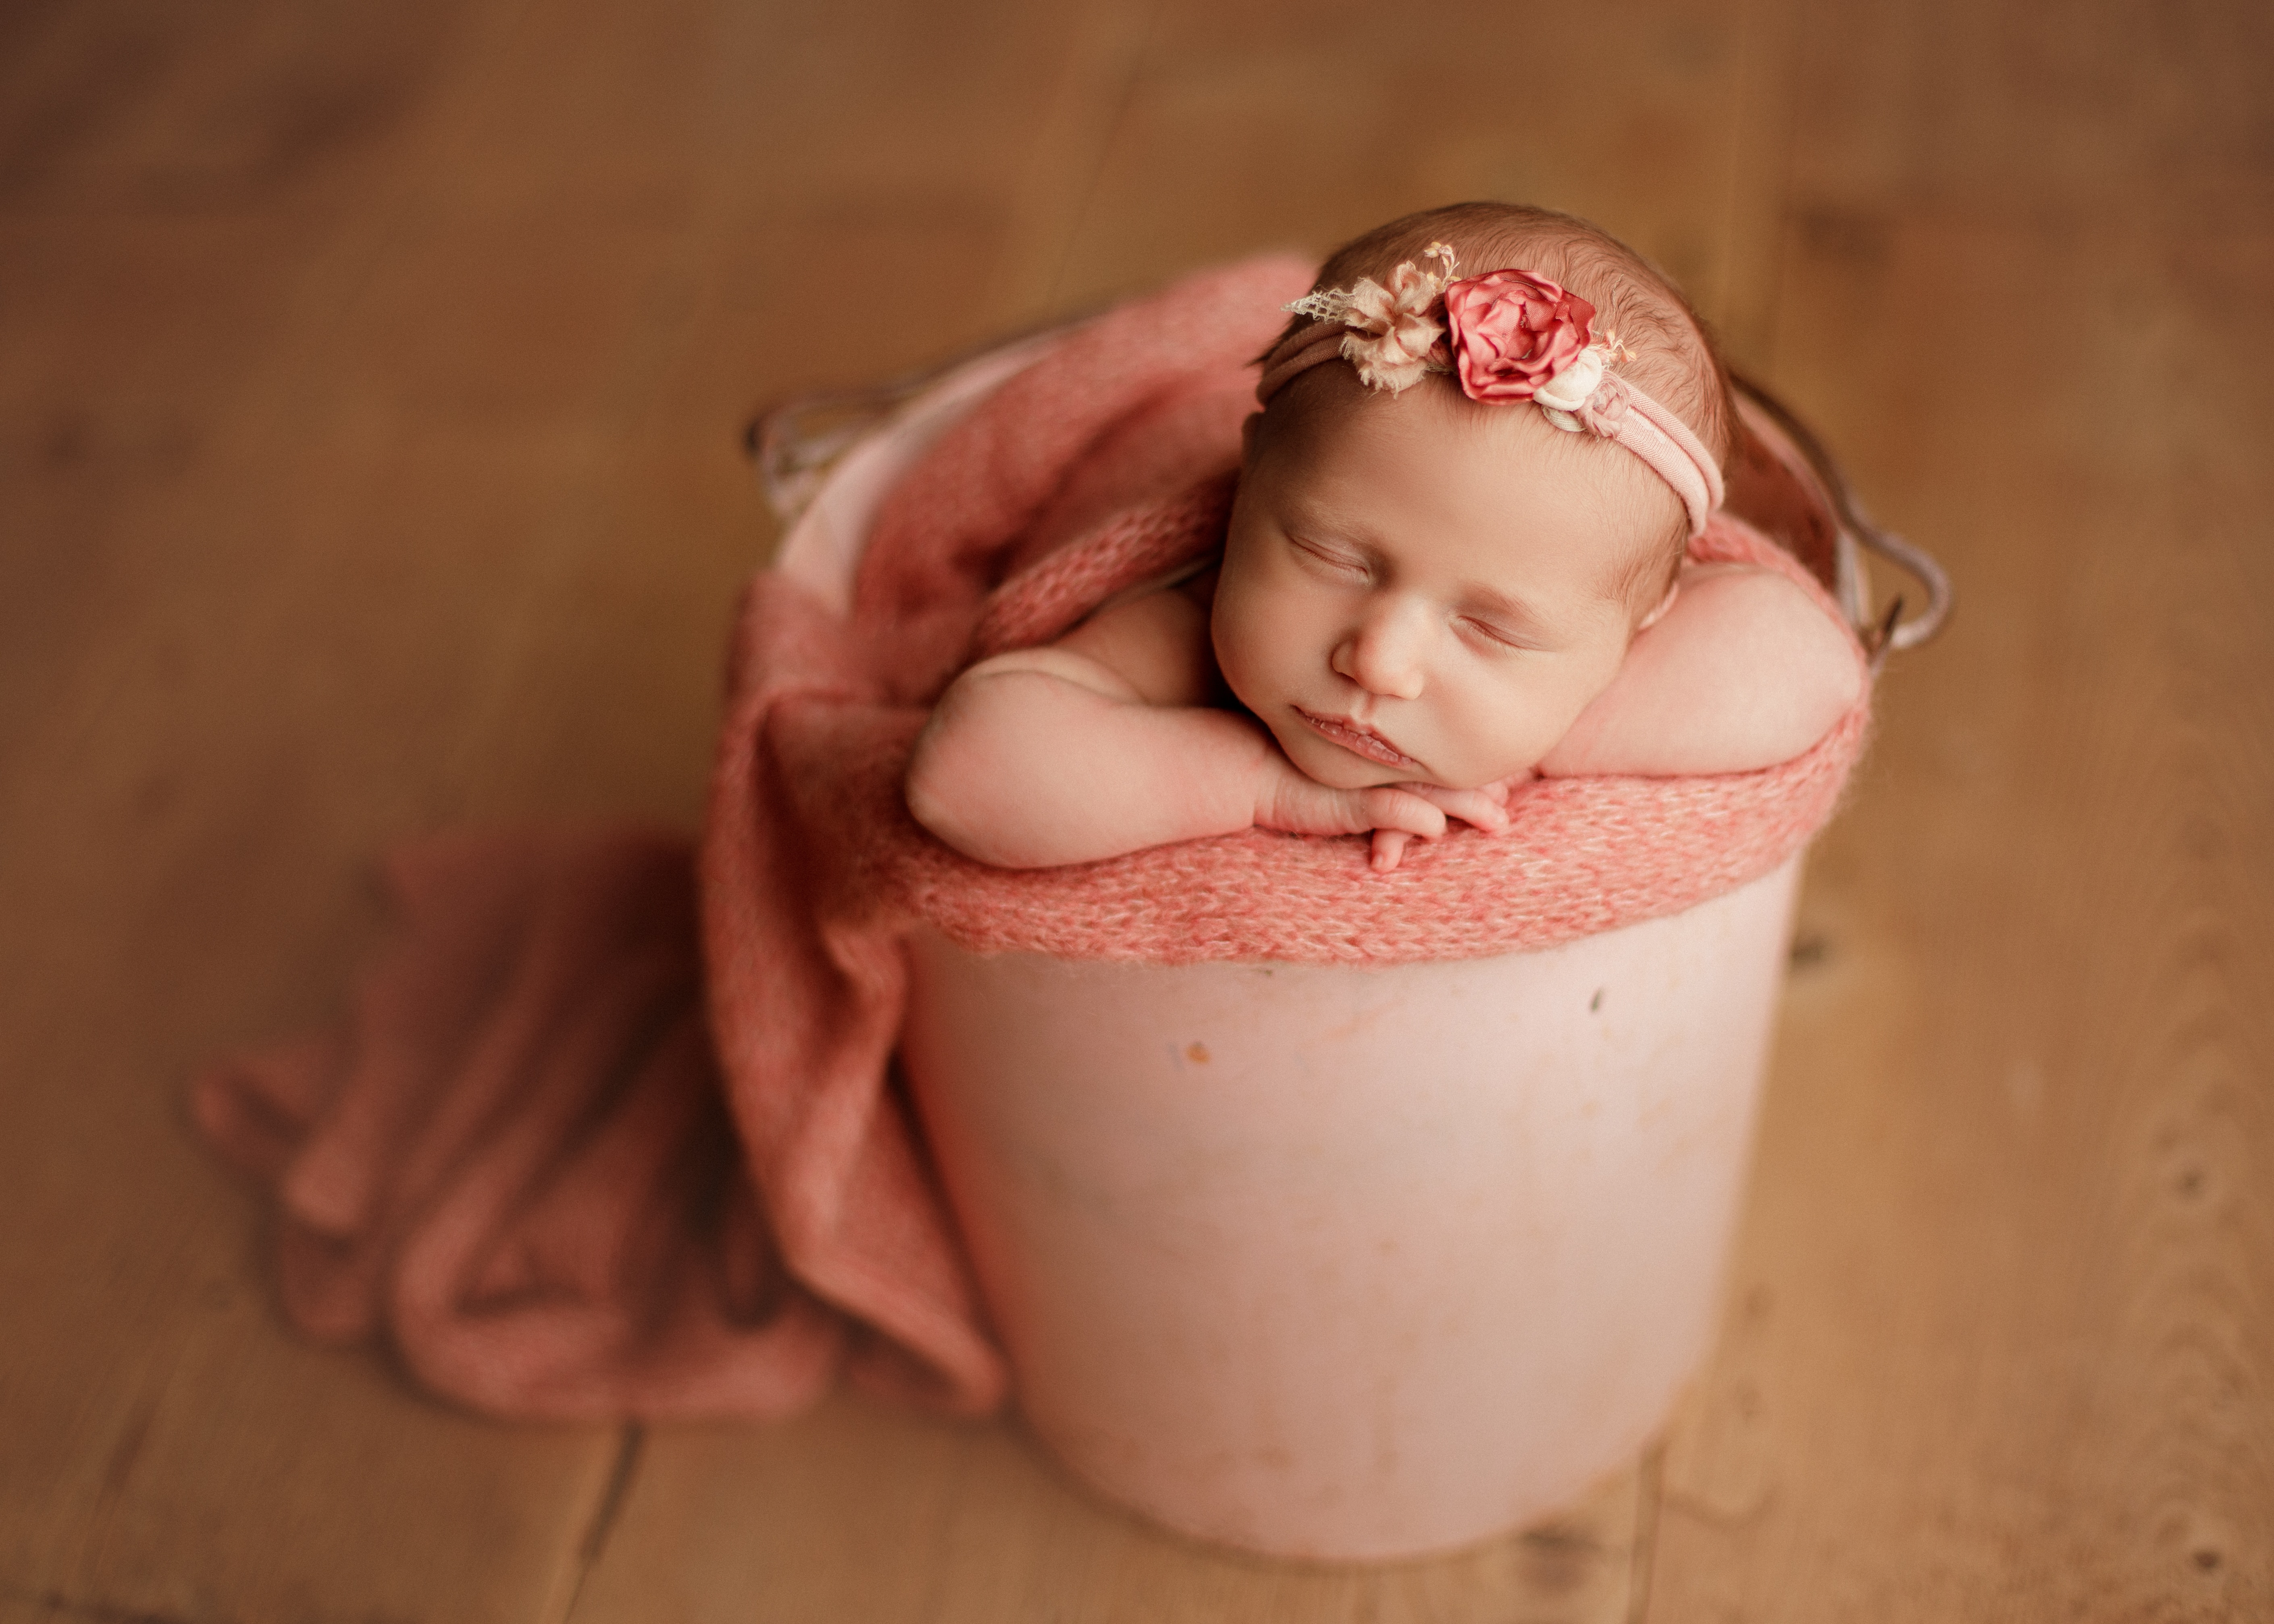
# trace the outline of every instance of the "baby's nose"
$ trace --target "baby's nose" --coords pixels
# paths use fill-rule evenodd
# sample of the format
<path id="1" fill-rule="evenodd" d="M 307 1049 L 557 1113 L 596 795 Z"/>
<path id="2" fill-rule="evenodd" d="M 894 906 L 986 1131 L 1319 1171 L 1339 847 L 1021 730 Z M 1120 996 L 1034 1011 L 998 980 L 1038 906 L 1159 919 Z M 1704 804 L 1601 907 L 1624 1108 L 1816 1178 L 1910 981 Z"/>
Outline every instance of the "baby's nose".
<path id="1" fill-rule="evenodd" d="M 1415 613 L 1391 607 L 1370 614 L 1341 641 L 1329 661 L 1334 670 L 1373 695 L 1405 699 L 1418 698 L 1423 691 L 1426 636 Z"/>

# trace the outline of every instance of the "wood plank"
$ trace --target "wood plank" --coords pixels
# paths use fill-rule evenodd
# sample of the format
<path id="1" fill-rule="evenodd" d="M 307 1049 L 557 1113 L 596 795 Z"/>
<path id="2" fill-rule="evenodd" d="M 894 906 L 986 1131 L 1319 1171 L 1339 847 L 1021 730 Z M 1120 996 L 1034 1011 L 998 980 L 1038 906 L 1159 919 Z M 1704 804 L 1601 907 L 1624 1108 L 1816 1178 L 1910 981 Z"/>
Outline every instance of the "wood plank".
<path id="1" fill-rule="evenodd" d="M 1944 553 L 1966 594 L 1953 635 L 1894 670 L 1864 791 L 1820 848 L 1803 916 L 1811 966 L 1792 989 L 1725 1342 L 1669 1445 L 1653 1580 L 1653 1617 L 2257 1618 L 2274 1609 L 2274 1307 L 2263 1286 L 2274 1255 L 2270 914 L 2274 658 L 2266 635 L 2268 477 L 2258 442 L 2273 411 L 2274 328 L 2255 296 L 2274 272 L 2260 110 L 2231 94 L 2238 8 L 2203 8 L 2189 28 L 2026 34 L 2014 16 L 1927 5 L 1879 9 L 1814 39 L 1776 355 L 1778 380 L 1818 412 L 1883 513 Z M 2174 116 L 2180 81 L 2207 98 Z"/>
<path id="2" fill-rule="evenodd" d="M 222 1041 L 330 1004 L 366 920 L 350 876 L 381 830 L 348 815 L 364 786 L 335 779 L 286 693 L 312 625 L 295 593 L 293 496 L 336 470 L 277 431 L 274 410 L 383 239 L 389 160 L 414 143 L 433 94 L 434 7 L 312 18 L 300 8 L 243 5 L 194 24 L 131 6 L 87 9 L 49 25 L 46 120 L 11 147 L 0 215 L 10 341 L 0 397 L 17 470 L 4 494 L 13 611 L 1 695 L 10 748 L 0 808 L 0 894 L 6 896 L 0 1145 L 8 1217 L 0 1289 L 35 1314 L 0 1350 L 0 1575 L 19 1604 L 68 1617 L 302 1617 L 312 1611 L 514 1616 L 546 1591 L 613 1455 L 606 1431 L 516 1436 L 410 1395 L 377 1360 L 310 1350 L 287 1337 L 256 1272 L 255 1213 L 184 1132 L 180 1081 Z"/>
<path id="3" fill-rule="evenodd" d="M 1784 8 L 1732 0 L 1637 0 L 1609 7 L 1520 11 L 1474 0 L 1434 8 L 1426 26 L 1385 26 L 1378 11 L 1347 3 L 1306 7 L 1299 19 L 1278 8 L 1168 0 L 1152 30 L 1065 262 L 1058 297 L 1080 305 L 1236 254 L 1296 244 L 1314 252 L 1401 213 L 1468 197 L 1499 197 L 1561 207 L 1599 222 L 1660 261 L 1717 322 L 1757 325 L 1729 268 L 1771 245 L 1779 172 L 1760 160 L 1778 132 L 1758 88 L 1788 49 Z"/>
<path id="4" fill-rule="evenodd" d="M 381 620 L 389 591 L 444 581 L 427 605 L 462 603 L 468 555 L 488 570 L 490 605 L 518 583 L 489 539 L 540 550 L 542 526 L 501 522 L 496 466 L 464 432 L 440 453 L 384 432 L 336 388 L 337 340 L 369 288 L 388 289 L 393 206 L 433 154 L 434 107 L 421 102 L 386 150 L 313 176 L 250 142 L 232 186 L 149 202 L 145 147 L 171 154 L 178 143 L 153 135 L 97 163 L 73 148 L 18 188 L 4 229 L 39 252 L 9 257 L 9 317 L 38 341 L 8 349 L 10 443 L 49 451 L 10 492 L 9 530 L 39 543 L 8 555 L 39 571 L 25 619 L 49 635 L 9 643 L 10 756 L 0 813 L 0 886 L 7 899 L 4 1124 L 9 1242 L 0 1252 L 7 1301 L 38 1304 L 37 1335 L 9 1337 L 0 1383 L 0 1573 L 15 1591 L 89 1617 L 525 1616 L 552 1595 L 607 1483 L 616 1448 L 608 1429 L 508 1430 L 443 1410 L 405 1389 L 373 1356 L 320 1353 L 290 1342 L 261 1289 L 254 1211 L 186 1136 L 174 1097 L 185 1074 L 222 1044 L 331 1004 L 368 920 L 353 876 L 433 785 L 433 741 L 481 638 L 433 613 Z M 220 19 L 151 77 L 184 88 L 178 118 L 139 104 L 96 127 L 200 126 L 198 109 L 258 104 L 267 63 L 242 40 L 299 28 L 294 7 Z M 448 521 L 407 536 L 403 510 L 373 496 L 406 469 L 456 491 L 434 499 Z M 576 462 L 576 433 L 488 432 L 541 476 Z M 358 661 L 443 678 L 358 707 L 347 676 Z M 490 378 L 518 375 L 495 348 L 464 357 Z M 539 381 L 589 394 L 607 373 L 561 373 Z M 290 88 L 322 88 L 302 62 L 281 71 Z"/>
<path id="5" fill-rule="evenodd" d="M 1065 1480 L 1013 1429 L 930 1421 L 840 1397 L 797 1422 L 767 1430 L 668 1429 L 650 1437 L 631 1495 L 570 1616 L 582 1624 L 666 1615 L 699 1624 L 759 1614 L 788 1624 L 847 1620 L 972 1621 L 1043 1617 L 1096 1624 L 1147 1620 L 1456 1620 L 1515 1618 L 1595 1624 L 1627 1619 L 1639 1504 L 1638 1475 L 1623 1473 L 1554 1524 L 1450 1558 L 1380 1568 L 1322 1567 L 1269 1561 L 1197 1546 L 1102 1505 Z"/>

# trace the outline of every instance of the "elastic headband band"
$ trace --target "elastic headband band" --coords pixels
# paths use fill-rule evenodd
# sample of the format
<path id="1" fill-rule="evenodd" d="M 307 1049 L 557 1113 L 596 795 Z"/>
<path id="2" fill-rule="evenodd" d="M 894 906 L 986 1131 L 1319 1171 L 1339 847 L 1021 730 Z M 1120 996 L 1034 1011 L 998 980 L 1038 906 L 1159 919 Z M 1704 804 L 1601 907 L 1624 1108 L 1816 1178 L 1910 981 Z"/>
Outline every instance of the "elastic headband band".
<path id="1" fill-rule="evenodd" d="M 1714 458 L 1681 417 L 1608 368 L 1632 355 L 1611 335 L 1593 335 L 1594 306 L 1540 274 L 1510 268 L 1456 280 L 1453 250 L 1434 243 L 1421 257 L 1437 267 L 1403 262 L 1385 287 L 1364 277 L 1351 289 L 1314 291 L 1283 308 L 1314 319 L 1288 335 L 1264 357 L 1255 395 L 1264 405 L 1301 372 L 1334 359 L 1349 360 L 1367 387 L 1397 394 L 1429 372 L 1452 373 L 1469 399 L 1494 403 L 1530 401 L 1559 429 L 1592 433 L 1625 447 L 1660 476 L 1683 501 L 1694 538 L 1725 498 L 1722 477 Z"/>

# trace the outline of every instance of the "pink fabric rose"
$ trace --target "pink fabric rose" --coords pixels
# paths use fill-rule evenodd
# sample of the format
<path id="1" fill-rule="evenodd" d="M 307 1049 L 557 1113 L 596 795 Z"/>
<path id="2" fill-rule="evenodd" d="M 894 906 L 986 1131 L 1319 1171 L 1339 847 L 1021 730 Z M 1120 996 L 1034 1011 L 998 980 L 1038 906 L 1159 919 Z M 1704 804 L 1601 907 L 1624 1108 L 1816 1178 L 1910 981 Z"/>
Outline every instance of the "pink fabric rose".
<path id="1" fill-rule="evenodd" d="M 1528 400 L 1585 350 L 1591 342 L 1593 305 L 1544 277 L 1523 270 L 1503 269 L 1449 283 L 1442 293 L 1454 368 L 1465 394 L 1480 402 Z"/>

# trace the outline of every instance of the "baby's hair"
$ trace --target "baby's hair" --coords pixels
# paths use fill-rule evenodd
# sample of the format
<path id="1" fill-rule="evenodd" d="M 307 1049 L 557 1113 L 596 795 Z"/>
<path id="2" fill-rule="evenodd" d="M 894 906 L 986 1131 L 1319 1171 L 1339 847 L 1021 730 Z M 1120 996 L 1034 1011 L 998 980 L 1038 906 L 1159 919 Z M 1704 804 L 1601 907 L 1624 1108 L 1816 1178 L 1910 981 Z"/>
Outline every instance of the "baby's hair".
<path id="1" fill-rule="evenodd" d="M 1314 290 L 1350 287 L 1363 276 L 1384 283 L 1401 262 L 1418 259 L 1430 244 L 1442 241 L 1455 248 L 1463 276 L 1510 267 L 1534 271 L 1594 304 L 1596 334 L 1613 334 L 1632 354 L 1616 371 L 1682 418 L 1726 470 L 1732 447 L 1735 414 L 1726 370 L 1702 321 L 1673 283 L 1641 256 L 1601 229 L 1577 217 L 1538 207 L 1488 201 L 1451 204 L 1394 220 L 1345 243 L 1325 260 L 1314 284 Z M 1617 593 L 1647 609 L 1657 602 L 1680 560 L 1688 530 L 1686 517 L 1670 553 L 1653 548 L 1632 560 L 1616 584 Z M 1292 318 L 1281 338 L 1308 324 L 1309 317 Z"/>

